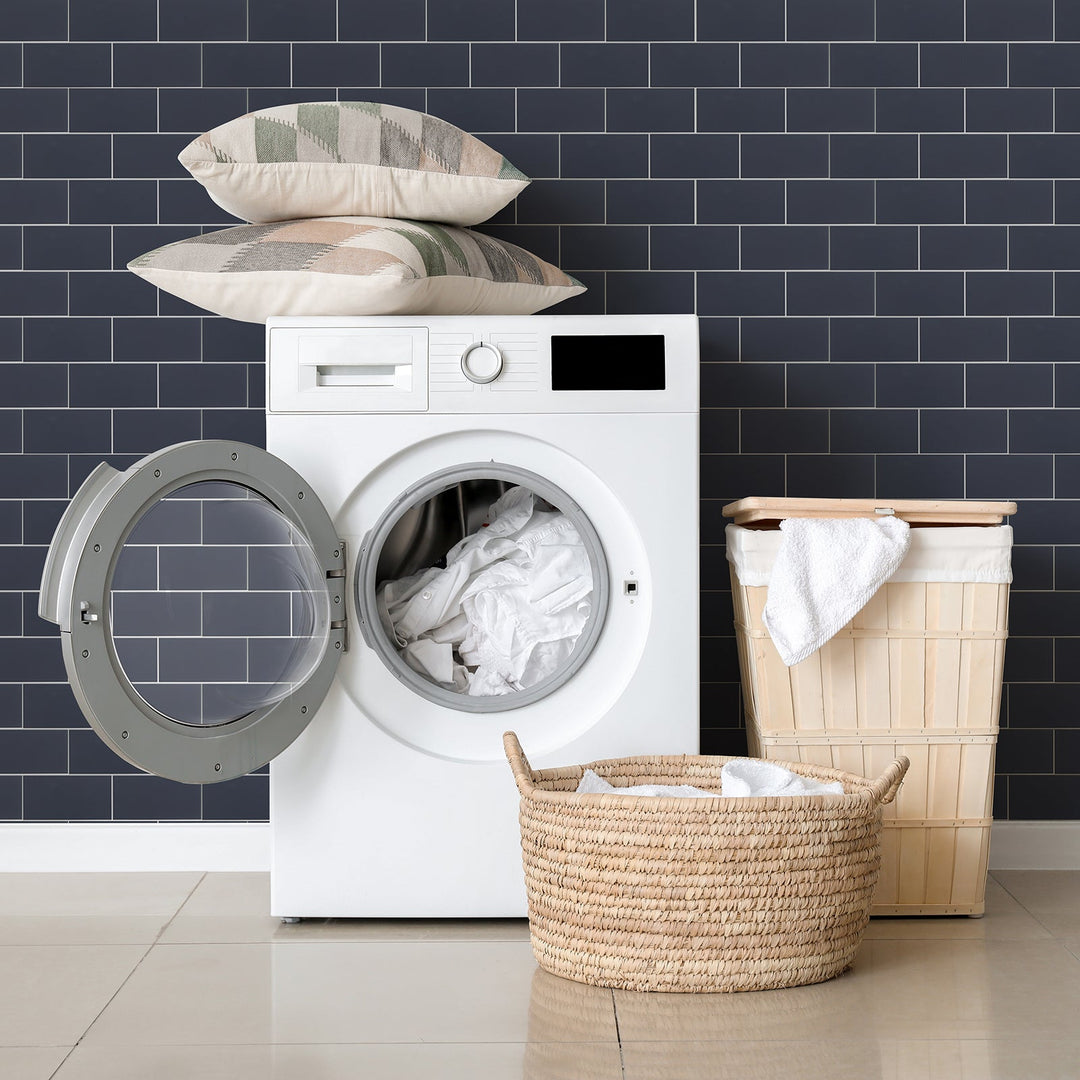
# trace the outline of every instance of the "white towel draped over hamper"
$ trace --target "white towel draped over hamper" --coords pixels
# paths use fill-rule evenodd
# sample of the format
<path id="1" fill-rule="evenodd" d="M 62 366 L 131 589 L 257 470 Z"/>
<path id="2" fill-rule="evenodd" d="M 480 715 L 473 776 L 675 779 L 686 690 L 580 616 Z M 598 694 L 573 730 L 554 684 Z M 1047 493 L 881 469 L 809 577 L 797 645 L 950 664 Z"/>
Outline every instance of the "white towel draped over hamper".
<path id="1" fill-rule="evenodd" d="M 723 508 L 737 523 L 726 528 L 749 754 L 761 758 L 808 762 L 871 776 L 900 754 L 911 759 L 911 768 L 896 802 L 886 809 L 881 868 L 872 914 L 979 914 L 983 913 L 1011 564 L 1012 529 L 997 523 L 1017 508 L 1007 503 L 832 500 L 748 499 Z M 763 616 L 772 569 L 781 541 L 778 521 L 791 517 L 876 517 L 886 509 L 911 523 L 909 551 L 892 576 L 833 638 L 801 662 L 787 668 L 769 637 Z"/>

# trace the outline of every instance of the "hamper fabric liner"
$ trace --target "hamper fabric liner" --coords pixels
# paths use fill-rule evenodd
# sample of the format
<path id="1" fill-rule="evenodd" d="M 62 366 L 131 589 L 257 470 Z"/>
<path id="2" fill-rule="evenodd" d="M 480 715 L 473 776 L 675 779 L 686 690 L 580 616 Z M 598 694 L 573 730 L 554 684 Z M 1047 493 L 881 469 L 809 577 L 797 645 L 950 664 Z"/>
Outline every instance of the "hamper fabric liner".
<path id="1" fill-rule="evenodd" d="M 983 914 L 992 813 L 993 782 L 1011 573 L 1012 528 L 999 522 L 1017 509 L 1012 503 L 754 499 L 724 506 L 724 513 L 737 519 L 726 531 L 749 752 L 767 759 L 793 760 L 871 774 L 902 754 L 912 765 L 902 794 L 884 814 L 882 868 L 871 915 Z M 782 539 L 776 524 L 786 516 L 875 516 L 886 509 L 911 522 L 911 548 L 898 570 L 846 627 L 811 657 L 787 669 L 770 639 L 763 620 L 770 571 Z"/>
<path id="2" fill-rule="evenodd" d="M 594 985 L 639 991 L 722 992 L 789 987 L 823 981 L 842 972 L 853 961 L 869 917 L 871 897 L 879 874 L 882 805 L 893 800 L 909 764 L 899 757 L 874 780 L 830 768 L 804 764 L 788 765 L 805 776 L 844 783 L 845 795 L 751 798 L 652 798 L 614 793 L 578 794 L 575 788 L 587 768 L 616 785 L 688 783 L 720 792 L 724 757 L 672 756 L 621 758 L 540 771 L 532 770 L 514 733 L 504 734 L 504 747 L 520 793 L 520 823 L 532 945 L 539 966 L 559 976 Z"/>

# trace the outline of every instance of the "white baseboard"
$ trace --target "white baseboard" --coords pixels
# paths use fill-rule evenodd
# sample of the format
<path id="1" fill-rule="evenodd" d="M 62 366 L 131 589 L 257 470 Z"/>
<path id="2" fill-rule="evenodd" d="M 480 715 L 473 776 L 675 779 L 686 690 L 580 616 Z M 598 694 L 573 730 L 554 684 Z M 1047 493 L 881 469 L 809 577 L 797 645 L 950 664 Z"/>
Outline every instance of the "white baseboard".
<path id="1" fill-rule="evenodd" d="M 1000 821 L 992 825 L 989 864 L 990 869 L 1021 869 L 1080 870 L 1080 821 Z"/>
<path id="2" fill-rule="evenodd" d="M 270 828 L 268 823 L 208 823 L 174 824 L 156 823 L 56 824 L 16 823 L 0 825 L 0 872 L 173 871 L 268 871 L 270 866 Z"/>
<path id="3" fill-rule="evenodd" d="M 157 871 L 267 871 L 270 867 L 270 827 L 267 823 L 120 824 L 58 824 L 16 823 L 0 825 L 0 872 Z M 1003 821 L 992 825 L 989 869 L 1080 869 L 1080 821 Z"/>

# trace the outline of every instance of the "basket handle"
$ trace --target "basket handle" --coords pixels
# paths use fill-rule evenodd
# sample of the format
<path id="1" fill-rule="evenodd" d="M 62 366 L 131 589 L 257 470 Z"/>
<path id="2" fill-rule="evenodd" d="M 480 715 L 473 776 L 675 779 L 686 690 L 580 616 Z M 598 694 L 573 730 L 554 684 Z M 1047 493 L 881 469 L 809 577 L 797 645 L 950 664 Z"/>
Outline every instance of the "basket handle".
<path id="1" fill-rule="evenodd" d="M 885 804 L 892 802 L 896 795 L 910 764 L 909 759 L 905 756 L 900 756 L 890 764 L 880 777 L 873 782 L 870 790 L 876 801 Z"/>
<path id="2" fill-rule="evenodd" d="M 527 796 L 534 788 L 531 766 L 523 751 L 516 734 L 512 731 L 506 731 L 503 736 L 504 751 L 513 773 L 518 789 L 522 796 Z"/>

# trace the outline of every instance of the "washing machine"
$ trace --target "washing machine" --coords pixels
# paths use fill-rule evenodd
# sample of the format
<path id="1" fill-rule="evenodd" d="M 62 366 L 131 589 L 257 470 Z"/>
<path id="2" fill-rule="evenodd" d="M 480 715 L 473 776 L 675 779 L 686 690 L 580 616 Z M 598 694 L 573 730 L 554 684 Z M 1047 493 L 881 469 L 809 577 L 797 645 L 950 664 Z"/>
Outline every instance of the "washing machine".
<path id="1" fill-rule="evenodd" d="M 58 527 L 44 568 L 39 613 L 60 626 L 64 660 L 75 695 L 90 725 L 117 754 L 141 769 L 187 783 L 209 784 L 270 766 L 272 913 L 284 917 L 493 917 L 525 914 L 515 787 L 502 753 L 501 733 L 514 729 L 536 768 L 634 754 L 698 752 L 698 331 L 694 316 L 533 316 L 274 318 L 267 323 L 267 449 L 224 440 L 168 446 L 121 472 L 103 463 L 83 482 Z M 543 546 L 545 573 L 514 578 L 531 607 L 485 607 L 492 594 L 475 588 L 468 623 L 482 607 L 488 620 L 461 643 L 462 605 L 416 637 L 393 614 L 460 587 L 473 553 L 497 548 L 529 568 Z M 560 626 L 559 634 L 531 621 L 536 604 Z"/>

